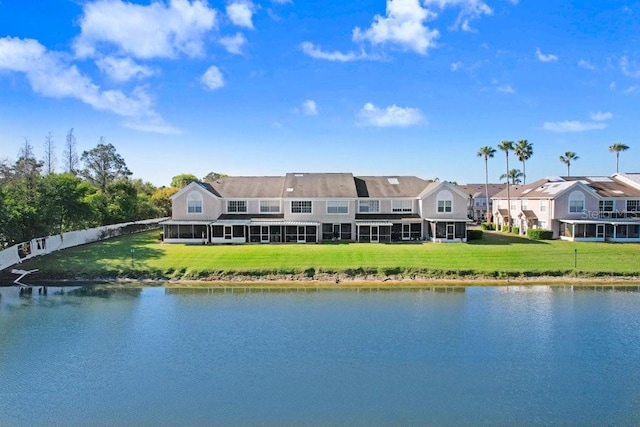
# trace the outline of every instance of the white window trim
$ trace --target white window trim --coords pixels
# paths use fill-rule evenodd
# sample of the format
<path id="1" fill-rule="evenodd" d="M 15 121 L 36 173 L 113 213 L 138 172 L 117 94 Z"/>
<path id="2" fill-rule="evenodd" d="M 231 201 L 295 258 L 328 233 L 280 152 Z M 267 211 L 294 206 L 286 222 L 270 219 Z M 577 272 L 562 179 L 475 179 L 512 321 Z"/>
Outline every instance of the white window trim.
<path id="1" fill-rule="evenodd" d="M 227 200 L 227 213 L 238 213 L 242 214 L 248 212 L 248 204 L 246 200 Z M 230 205 L 233 203 L 238 204 L 235 210 L 230 210 Z M 239 205 L 240 203 L 244 203 L 244 210 L 238 210 Z"/>
<path id="2" fill-rule="evenodd" d="M 187 195 L 186 202 L 186 213 L 189 215 L 198 215 L 204 213 L 204 202 L 202 194 L 196 191 L 192 191 Z M 190 202 L 199 202 L 199 211 L 190 211 Z"/>
<path id="3" fill-rule="evenodd" d="M 335 200 L 331 200 L 326 202 L 326 211 L 327 215 L 345 215 L 349 214 L 349 202 L 347 201 Z M 346 212 L 329 212 L 329 207 L 333 207 L 337 209 L 342 207 L 346 207 Z"/>
<path id="4" fill-rule="evenodd" d="M 449 199 L 441 199 L 437 200 L 437 213 L 442 214 L 452 213 L 453 211 L 453 200 Z M 442 210 L 441 209 L 440 205 L 441 201 L 443 203 Z M 447 203 L 449 204 L 448 209 L 450 210 L 447 210 Z"/>
<path id="5" fill-rule="evenodd" d="M 395 199 L 391 201 L 391 211 L 395 213 L 412 213 L 414 209 L 414 205 L 413 200 L 409 199 L 401 199 L 399 200 Z"/>
<path id="6" fill-rule="evenodd" d="M 268 214 L 269 213 L 280 213 L 281 211 L 281 205 L 279 200 L 260 200 L 259 205 L 259 212 Z M 265 204 L 264 206 L 270 208 L 267 210 L 263 210 L 263 203 Z M 277 211 L 272 210 L 270 209 L 275 206 L 277 207 Z"/>
<path id="7" fill-rule="evenodd" d="M 292 200 L 290 203 L 290 213 L 293 214 L 304 214 L 306 215 L 313 214 L 313 202 L 310 200 Z M 310 211 L 308 212 L 303 212 L 302 209 L 302 205 L 301 208 L 301 212 L 294 212 L 293 209 L 293 204 L 296 203 L 309 203 L 310 205 Z"/>
<path id="8" fill-rule="evenodd" d="M 372 213 L 380 213 L 380 200 L 374 199 L 376 200 L 359 200 L 358 203 L 358 213 L 365 213 L 363 214 Z M 378 209 L 374 211 L 370 209 L 372 204 L 376 204 Z M 364 211 L 362 211 L 362 207 L 363 205 L 368 206 L 370 210 Z"/>
<path id="9" fill-rule="evenodd" d="M 575 199 L 570 199 L 568 203 L 569 214 L 570 213 L 572 214 L 577 213 L 583 213 L 585 210 L 585 200 Z M 579 210 L 572 210 L 572 203 L 576 203 L 574 202 L 579 202 L 582 204 L 582 208 Z"/>

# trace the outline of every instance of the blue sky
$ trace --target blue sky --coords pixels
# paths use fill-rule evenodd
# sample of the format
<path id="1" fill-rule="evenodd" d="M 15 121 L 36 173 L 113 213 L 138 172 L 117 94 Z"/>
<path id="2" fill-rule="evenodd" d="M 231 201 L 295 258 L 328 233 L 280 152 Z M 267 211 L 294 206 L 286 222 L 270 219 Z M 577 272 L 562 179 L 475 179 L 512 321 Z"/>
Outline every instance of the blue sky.
<path id="1" fill-rule="evenodd" d="M 115 146 L 135 176 L 159 185 L 168 185 L 172 176 L 189 172 L 201 177 L 212 171 L 236 175 L 282 175 L 287 172 L 352 172 L 358 175 L 414 175 L 462 183 L 484 182 L 484 162 L 475 155 L 483 145 L 495 146 L 501 141 L 526 139 L 534 145 L 534 156 L 526 163 L 527 181 L 567 173 L 558 156 L 572 150 L 581 157 L 571 165 L 572 175 L 609 175 L 615 171 L 615 157 L 607 148 L 618 141 L 631 147 L 620 156 L 620 172 L 639 172 L 640 146 L 636 144 L 640 128 L 640 1 L 423 0 L 356 0 L 347 2 L 267 0 L 194 1 L 184 0 L 130 1 L 118 0 L 0 0 L 0 158 L 14 160 L 27 137 L 40 157 L 44 155 L 44 137 L 52 131 L 60 160 L 67 131 L 74 127 L 79 153 L 95 147 L 101 137 Z M 496 182 L 505 169 L 502 151 L 489 164 L 490 180 Z"/>

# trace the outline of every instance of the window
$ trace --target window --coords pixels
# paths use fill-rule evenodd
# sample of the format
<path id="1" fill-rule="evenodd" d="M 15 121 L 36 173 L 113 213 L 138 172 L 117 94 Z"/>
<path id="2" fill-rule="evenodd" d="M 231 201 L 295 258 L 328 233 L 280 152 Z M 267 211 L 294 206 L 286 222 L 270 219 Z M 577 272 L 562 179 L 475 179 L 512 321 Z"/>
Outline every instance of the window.
<path id="1" fill-rule="evenodd" d="M 247 202 L 243 200 L 229 200 L 227 203 L 227 212 L 230 213 L 246 213 L 247 211 Z"/>
<path id="2" fill-rule="evenodd" d="M 327 214 L 348 214 L 348 201 L 327 201 Z"/>
<path id="3" fill-rule="evenodd" d="M 291 213 L 312 213 L 312 202 L 310 201 L 291 201 Z"/>
<path id="4" fill-rule="evenodd" d="M 440 213 L 448 213 L 452 212 L 452 201 L 450 200 L 438 200 L 437 212 Z"/>
<path id="5" fill-rule="evenodd" d="M 571 193 L 568 200 L 569 206 L 569 213 L 580 213 L 584 212 L 585 208 L 585 196 L 583 192 L 576 190 Z"/>
<path id="6" fill-rule="evenodd" d="M 413 201 L 411 200 L 392 200 L 392 212 L 412 212 L 413 210 Z"/>
<path id="7" fill-rule="evenodd" d="M 613 200 L 600 200 L 599 203 L 599 208 L 600 212 L 613 212 Z"/>
<path id="8" fill-rule="evenodd" d="M 187 213 L 203 213 L 203 202 L 202 195 L 196 191 L 192 191 L 187 197 Z"/>
<path id="9" fill-rule="evenodd" d="M 546 212 L 547 203 L 546 200 L 541 200 L 540 203 L 540 212 Z"/>
<path id="10" fill-rule="evenodd" d="M 570 200 L 569 203 L 569 212 L 572 213 L 582 213 L 584 210 L 584 200 Z"/>
<path id="11" fill-rule="evenodd" d="M 528 201 L 526 200 L 521 200 L 521 209 L 524 210 L 528 210 Z"/>
<path id="12" fill-rule="evenodd" d="M 436 200 L 437 198 L 437 213 L 452 213 L 452 205 L 453 195 L 450 191 L 446 190 L 441 190 L 437 195 Z"/>
<path id="13" fill-rule="evenodd" d="M 260 213 L 279 213 L 280 211 L 280 202 L 276 200 L 261 200 L 260 203 Z"/>
<path id="14" fill-rule="evenodd" d="M 359 203 L 359 213 L 379 213 L 380 209 L 379 202 L 378 200 L 360 200 Z"/>
<path id="15" fill-rule="evenodd" d="M 626 205 L 626 211 L 631 212 L 638 212 L 640 209 L 640 200 L 627 200 Z"/>
<path id="16" fill-rule="evenodd" d="M 516 209 L 516 204 L 515 202 L 511 202 L 510 209 L 511 211 L 515 211 L 517 208 Z"/>

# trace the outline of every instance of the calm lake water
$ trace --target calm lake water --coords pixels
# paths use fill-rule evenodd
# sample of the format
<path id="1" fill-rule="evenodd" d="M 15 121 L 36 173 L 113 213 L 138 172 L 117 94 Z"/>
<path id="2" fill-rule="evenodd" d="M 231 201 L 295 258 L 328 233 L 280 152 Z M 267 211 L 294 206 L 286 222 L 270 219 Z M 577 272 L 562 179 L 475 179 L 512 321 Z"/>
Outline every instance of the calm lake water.
<path id="1" fill-rule="evenodd" d="M 18 296 L 17 288 L 0 288 L 0 425 L 188 425 L 295 426 L 450 425 L 640 425 L 640 292 L 636 290 L 586 290 L 537 286 L 528 287 L 385 291 L 326 290 L 311 292 L 250 292 L 152 288 L 98 293 L 80 289 L 50 287 L 47 295 Z"/>

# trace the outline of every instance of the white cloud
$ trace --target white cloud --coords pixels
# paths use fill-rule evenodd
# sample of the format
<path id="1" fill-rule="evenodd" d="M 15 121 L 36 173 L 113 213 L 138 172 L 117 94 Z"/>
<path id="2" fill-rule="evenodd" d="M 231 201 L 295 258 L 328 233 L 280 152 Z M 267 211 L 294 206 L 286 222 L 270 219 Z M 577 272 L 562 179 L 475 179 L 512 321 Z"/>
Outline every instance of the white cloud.
<path id="1" fill-rule="evenodd" d="M 358 119 L 358 124 L 364 126 L 387 127 L 395 126 L 400 127 L 404 127 L 414 125 L 422 121 L 423 117 L 419 109 L 407 107 L 399 107 L 394 104 L 382 110 L 371 103 L 366 103 L 357 115 Z"/>
<path id="2" fill-rule="evenodd" d="M 202 76 L 201 79 L 201 83 L 209 90 L 214 90 L 224 86 L 225 82 L 223 76 L 218 67 L 214 66 L 210 66 Z"/>
<path id="3" fill-rule="evenodd" d="M 496 89 L 499 92 L 511 94 L 515 93 L 515 91 L 511 85 L 506 84 L 506 85 L 497 86 Z"/>
<path id="4" fill-rule="evenodd" d="M 597 70 L 596 69 L 596 67 L 588 61 L 582 59 L 578 61 L 578 66 L 585 69 L 593 71 Z"/>
<path id="5" fill-rule="evenodd" d="M 308 115 L 312 115 L 314 116 L 318 114 L 318 111 L 316 102 L 312 100 L 306 100 L 302 103 L 301 108 L 301 110 L 303 114 Z"/>
<path id="6" fill-rule="evenodd" d="M 57 53 L 47 51 L 45 47 L 35 40 L 6 37 L 0 39 L 0 69 L 24 73 L 34 92 L 43 96 L 55 98 L 71 98 L 79 100 L 97 110 L 110 112 L 141 124 L 148 123 L 153 123 L 167 127 L 160 116 L 153 108 L 153 101 L 144 88 L 136 87 L 129 96 L 118 90 L 103 90 L 92 82 L 90 78 L 82 74 L 75 65 L 66 64 Z"/>
<path id="7" fill-rule="evenodd" d="M 599 112 L 591 113 L 590 116 L 591 120 L 596 121 L 604 121 L 609 120 L 613 118 L 613 114 L 610 112 L 603 112 L 597 111 Z"/>
<path id="8" fill-rule="evenodd" d="M 118 0 L 98 0 L 84 4 L 82 16 L 79 21 L 81 33 L 74 41 L 75 52 L 80 57 L 96 56 L 98 50 L 108 46 L 116 49 L 118 53 L 132 56 L 138 58 L 175 57 L 180 53 L 193 57 L 204 55 L 204 35 L 216 25 L 216 11 L 209 8 L 205 0 L 169 0 L 168 4 L 161 2 L 153 2 L 148 5 L 139 5 Z"/>
<path id="9" fill-rule="evenodd" d="M 463 67 L 463 63 L 460 61 L 453 63 L 450 66 L 450 70 L 454 72 L 458 71 L 459 70 Z"/>
<path id="10" fill-rule="evenodd" d="M 459 14 L 451 29 L 461 29 L 464 31 L 474 31 L 470 25 L 470 21 L 479 18 L 483 15 L 492 15 L 493 11 L 486 3 L 480 0 L 424 0 L 425 6 L 436 6 L 442 9 L 449 7 L 459 7 L 462 9 Z"/>
<path id="11" fill-rule="evenodd" d="M 623 91 L 623 93 L 628 95 L 637 92 L 640 88 L 640 86 L 636 85 L 634 85 L 627 88 Z"/>
<path id="12" fill-rule="evenodd" d="M 255 7 L 252 2 L 247 1 L 243 1 L 239 2 L 234 2 L 226 6 L 227 15 L 231 21 L 234 25 L 244 27 L 250 29 L 254 28 L 252 20 L 253 15 Z"/>
<path id="13" fill-rule="evenodd" d="M 559 59 L 556 55 L 552 54 L 543 54 L 538 47 L 536 50 L 536 56 L 539 61 L 547 63 L 550 62 L 555 62 Z"/>
<path id="14" fill-rule="evenodd" d="M 125 82 L 130 80 L 133 78 L 145 78 L 153 75 L 154 71 L 149 67 L 137 64 L 131 58 L 117 58 L 108 56 L 97 60 L 96 64 L 101 71 L 114 81 L 119 82 Z"/>
<path id="15" fill-rule="evenodd" d="M 320 47 L 316 47 L 313 43 L 309 42 L 303 42 L 301 45 L 303 52 L 309 56 L 316 59 L 320 59 L 337 62 L 348 62 L 356 60 L 364 59 L 367 57 L 364 54 L 358 55 L 352 52 L 344 53 L 337 51 L 331 52 L 323 51 Z"/>
<path id="16" fill-rule="evenodd" d="M 577 132 L 581 132 L 595 130 L 601 130 L 606 128 L 608 124 L 602 121 L 598 122 L 565 121 L 564 121 L 560 122 L 545 122 L 542 129 L 554 132 L 562 133 Z"/>
<path id="17" fill-rule="evenodd" d="M 629 59 L 625 56 L 623 56 L 620 61 L 621 70 L 625 76 L 635 78 L 640 78 L 640 68 L 639 70 L 635 63 L 630 63 Z"/>
<path id="18" fill-rule="evenodd" d="M 219 43 L 222 44 L 229 53 L 238 54 L 242 54 L 242 48 L 246 43 L 247 41 L 245 37 L 242 33 L 237 33 L 233 36 L 229 36 L 223 37 L 219 39 Z"/>
<path id="19" fill-rule="evenodd" d="M 427 50 L 435 46 L 435 41 L 439 36 L 439 32 L 435 30 L 430 30 L 423 24 L 427 19 L 436 17 L 436 15 L 420 5 L 419 0 L 387 0 L 386 16 L 376 15 L 370 27 L 364 31 L 357 27 L 353 30 L 353 41 L 360 42 L 367 41 L 373 45 L 392 44 L 420 54 L 426 54 Z"/>

